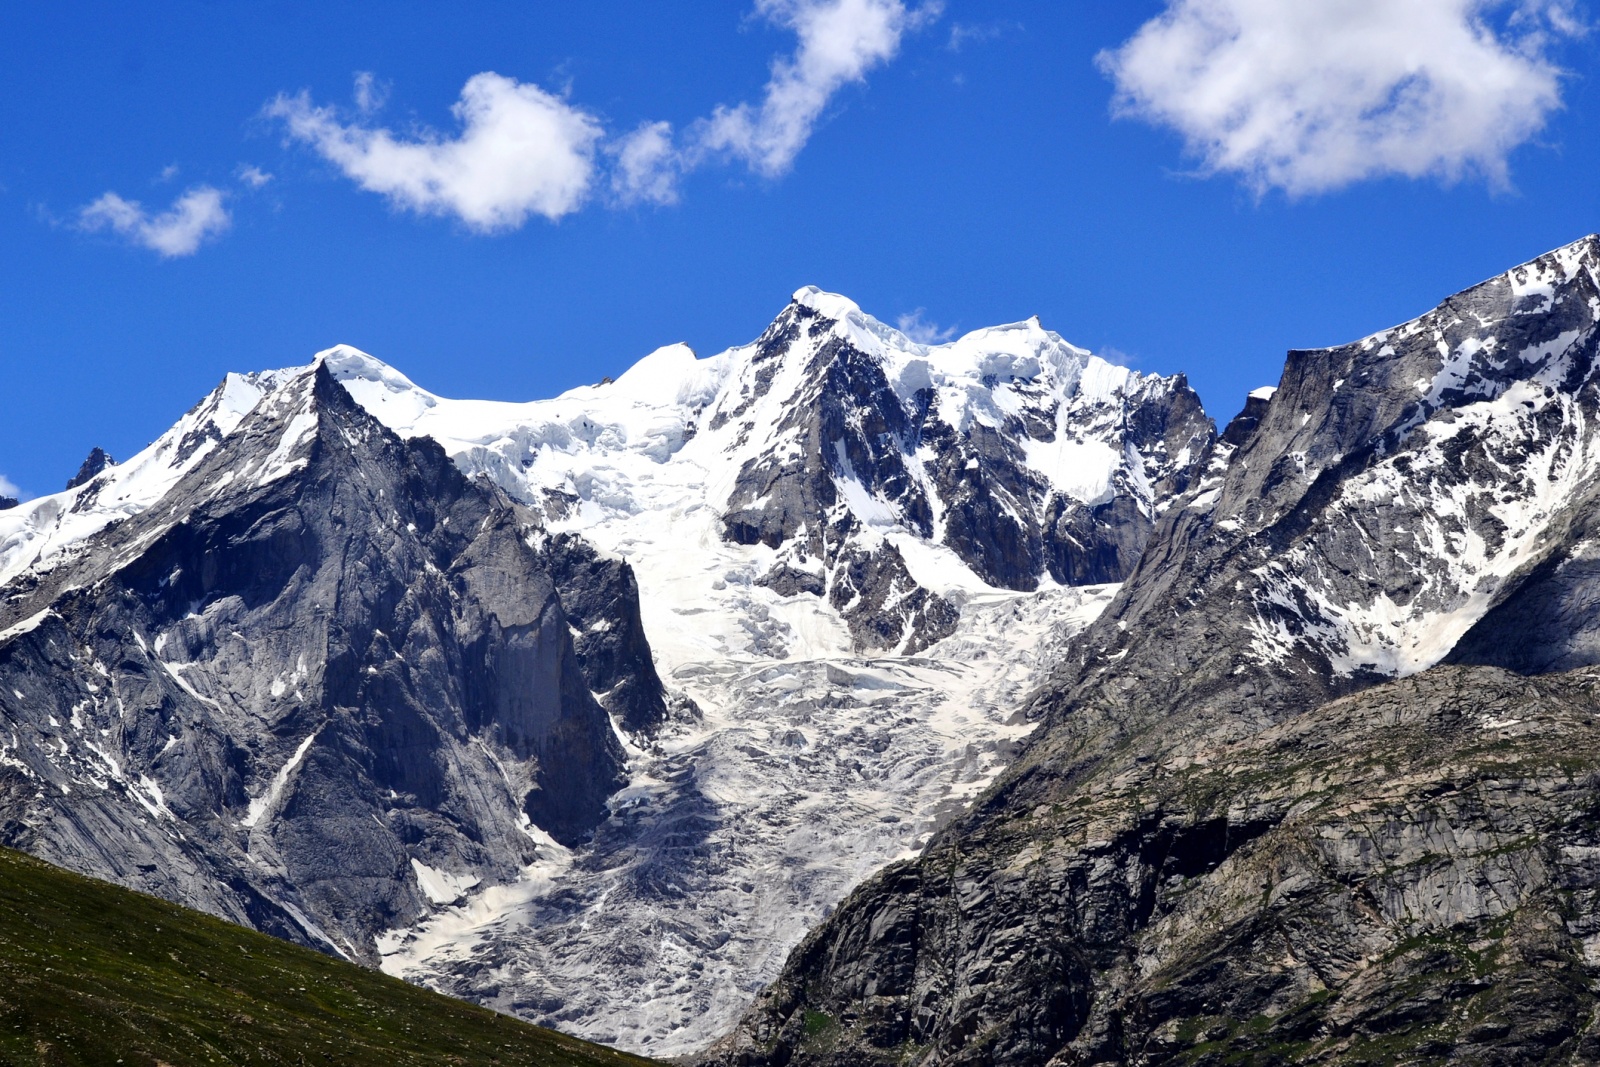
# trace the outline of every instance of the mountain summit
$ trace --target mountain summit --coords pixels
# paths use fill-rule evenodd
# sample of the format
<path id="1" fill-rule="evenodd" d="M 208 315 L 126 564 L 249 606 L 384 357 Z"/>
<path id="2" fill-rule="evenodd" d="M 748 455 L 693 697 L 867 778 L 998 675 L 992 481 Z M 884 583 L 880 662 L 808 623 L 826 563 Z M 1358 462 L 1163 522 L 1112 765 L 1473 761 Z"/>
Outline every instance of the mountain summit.
<path id="1" fill-rule="evenodd" d="M 353 403 L 320 362 L 300 372 L 230 380 L 146 453 L 63 494 L 16 508 L 13 572 L 0 613 L 0 706 L 11 729 L 0 745 L 0 792 L 6 840 L 52 861 L 138 887 L 355 959 L 376 962 L 373 934 L 426 912 L 445 889 L 512 877 L 546 848 L 583 839 L 605 815 L 605 799 L 625 781 L 624 751 L 577 658 L 560 582 L 605 582 L 581 547 L 548 537 L 535 517 L 489 484 L 467 480 L 431 441 L 402 442 Z M 638 614 L 625 600 L 592 624 L 624 629 Z M 658 685 L 647 652 L 634 669 L 641 685 Z"/>
<path id="2" fill-rule="evenodd" d="M 682 344 L 655 351 L 612 382 L 573 390 L 555 399 L 519 405 L 447 400 L 428 393 L 376 360 L 345 347 L 320 356 L 359 402 L 398 433 L 433 437 L 467 470 L 484 473 L 521 501 L 542 506 L 555 527 L 576 530 L 605 547 L 650 561 L 645 578 L 679 572 L 689 562 L 660 556 L 690 545 L 721 542 L 751 570 L 749 581 L 772 592 L 773 603 L 806 592 L 822 625 L 847 631 L 824 638 L 833 647 L 914 653 L 951 632 L 964 593 L 1117 583 L 1131 570 L 1162 507 L 1191 482 L 1215 432 L 1185 380 L 1137 374 L 1071 346 L 1034 320 L 974 332 L 948 344 L 923 346 L 860 311 L 852 301 L 810 287 L 802 289 L 756 342 L 701 360 Z M 714 592 L 713 582 L 647 599 L 672 603 Z M 790 629 L 768 638 L 799 649 L 807 639 Z"/>
<path id="3" fill-rule="evenodd" d="M 1600 239 L 1588 238 L 1459 294 L 1419 319 L 1337 348 L 1291 352 L 1279 385 L 1255 391 L 1219 436 L 1183 379 L 1140 375 L 1071 346 L 1033 319 L 923 346 L 819 289 L 801 289 L 758 340 L 709 358 L 669 345 L 612 380 L 528 404 L 446 400 L 348 346 L 289 370 L 232 376 L 145 452 L 0 517 L 0 832 L 4 842 L 586 1037 L 658 1055 L 701 1053 L 725 1064 L 987 1063 L 1358 1062 L 1449 1047 L 1481 1062 L 1582 1062 L 1600 1054 L 1592 1007 L 1600 929 L 1600 762 L 1590 756 L 1599 655 L 1592 518 L 1600 489 Z"/>

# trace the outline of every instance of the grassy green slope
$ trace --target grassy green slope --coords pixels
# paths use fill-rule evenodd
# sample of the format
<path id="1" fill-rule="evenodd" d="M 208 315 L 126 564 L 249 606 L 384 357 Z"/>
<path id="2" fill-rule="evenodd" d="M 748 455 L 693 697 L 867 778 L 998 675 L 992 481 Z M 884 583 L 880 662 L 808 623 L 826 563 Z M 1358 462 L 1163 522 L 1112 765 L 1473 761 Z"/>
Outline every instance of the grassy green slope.
<path id="1" fill-rule="evenodd" d="M 0 1065 L 123 1064 L 127 1067 L 210 1067 L 221 1064 L 453 1065 L 534 1064 L 551 1067 L 634 1067 L 648 1062 L 526 1024 L 163 901 L 64 871 L 18 853 L 0 848 Z"/>

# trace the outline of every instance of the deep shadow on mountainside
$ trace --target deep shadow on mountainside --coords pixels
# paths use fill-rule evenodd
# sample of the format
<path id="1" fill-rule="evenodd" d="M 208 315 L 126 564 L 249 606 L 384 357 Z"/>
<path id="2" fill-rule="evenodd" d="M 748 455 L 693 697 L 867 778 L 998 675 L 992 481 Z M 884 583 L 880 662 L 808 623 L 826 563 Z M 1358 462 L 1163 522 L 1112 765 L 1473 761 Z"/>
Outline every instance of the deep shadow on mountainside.
<path id="1" fill-rule="evenodd" d="M 791 956 L 783 975 L 705 1063 L 758 1064 L 1466 1063 L 1596 1063 L 1600 925 L 1595 670 L 1600 661 L 1600 542 L 1589 534 L 1600 488 L 1599 239 L 1590 237 L 1464 292 L 1417 320 L 1340 348 L 1292 352 L 1276 393 L 1254 400 L 1217 441 L 1196 484 L 1164 513 L 1132 577 L 1032 703 L 1043 724 L 1014 767 L 915 860 L 889 868 L 863 886 Z"/>
<path id="2" fill-rule="evenodd" d="M 539 518 L 483 479 L 468 479 L 432 440 L 401 440 L 361 409 L 321 365 L 273 383 L 232 432 L 218 430 L 231 382 L 190 413 L 194 428 L 174 448 L 200 456 L 152 508 L 112 523 L 68 553 L 9 582 L 0 613 L 0 844 L 365 963 L 377 962 L 376 936 L 426 914 L 461 883 L 511 880 L 551 842 L 578 843 L 606 816 L 605 799 L 626 780 L 624 753 L 607 713 L 640 729 L 665 710 L 642 627 L 632 571 L 572 537 L 549 537 Z M 93 475 L 72 507 L 117 488 Z"/>
<path id="3" fill-rule="evenodd" d="M 10 1067 L 124 1063 L 130 1067 L 198 1067 L 215 1064 L 333 1064 L 414 1067 L 474 1064 L 537 1064 L 552 1067 L 623 1067 L 651 1062 L 555 1033 L 147 896 L 61 870 L 19 853 L 0 848 L 0 1064 Z"/>

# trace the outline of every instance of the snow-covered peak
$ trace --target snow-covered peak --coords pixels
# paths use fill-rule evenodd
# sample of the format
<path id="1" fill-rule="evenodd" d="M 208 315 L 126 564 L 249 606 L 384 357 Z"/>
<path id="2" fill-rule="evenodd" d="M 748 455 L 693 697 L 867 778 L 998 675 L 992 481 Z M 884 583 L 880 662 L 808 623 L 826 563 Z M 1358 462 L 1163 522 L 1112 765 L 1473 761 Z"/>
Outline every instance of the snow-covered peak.
<path id="1" fill-rule="evenodd" d="M 866 317 L 857 303 L 839 294 L 827 292 L 815 286 L 808 285 L 797 290 L 792 297 L 793 303 L 809 308 L 830 319 L 841 320 L 853 315 Z"/>
<path id="2" fill-rule="evenodd" d="M 1251 647 L 1262 664 L 1280 664 L 1305 655 L 1333 676 L 1411 674 L 1439 663 L 1526 575 L 1544 573 L 1550 554 L 1564 551 L 1576 518 L 1592 514 L 1600 473 L 1593 395 L 1600 372 L 1600 239 L 1585 238 L 1460 292 L 1411 322 L 1340 347 L 1292 351 L 1278 389 L 1251 393 L 1264 404 L 1216 492 L 1208 487 L 1194 498 L 1216 516 L 1216 528 L 1231 538 L 1256 539 L 1247 552 L 1255 567 L 1225 594 L 1256 602 Z"/>
<path id="3" fill-rule="evenodd" d="M 320 364 L 326 365 L 331 375 L 337 380 L 345 382 L 361 381 L 383 386 L 388 391 L 398 393 L 425 393 L 402 373 L 375 357 L 352 346 L 341 344 L 317 353 L 313 360 L 313 366 Z"/>
<path id="4" fill-rule="evenodd" d="M 1018 322 L 977 329 L 951 341 L 932 345 L 922 343 L 868 314 L 849 298 L 808 286 L 794 293 L 793 303 L 835 323 L 830 334 L 850 342 L 857 349 L 884 361 L 894 378 L 901 379 L 913 390 L 927 384 L 930 375 L 944 380 L 965 379 L 1032 380 L 1047 372 L 1069 392 L 1087 363 L 1097 359 L 1087 350 L 1068 344 L 1058 333 L 1045 329 L 1036 315 Z M 1132 374 L 1113 375 L 1119 384 L 1125 384 Z"/>
<path id="5" fill-rule="evenodd" d="M 1518 313 L 1529 314 L 1546 309 L 1560 287 L 1585 278 L 1591 286 L 1600 288 L 1600 234 L 1592 234 L 1547 253 L 1474 286 L 1429 312 L 1364 337 L 1355 343 L 1369 350 L 1437 329 L 1441 323 L 1451 324 L 1457 319 L 1458 303 L 1465 297 L 1497 291 L 1507 293 L 1513 298 Z M 1485 329 L 1492 325 L 1492 320 L 1479 317 L 1476 324 Z M 1349 346 L 1340 345 L 1318 351 L 1335 351 Z"/>
<path id="6" fill-rule="evenodd" d="M 347 345 L 339 345 L 316 354 L 313 365 L 325 365 L 331 376 L 342 384 L 355 400 L 384 423 L 391 426 L 414 425 L 428 412 L 438 406 L 439 398 L 414 383 L 403 374 L 373 356 Z"/>
<path id="7" fill-rule="evenodd" d="M 152 444 L 123 463 L 108 467 L 86 482 L 68 490 L 35 499 L 0 513 L 0 585 L 29 569 L 46 570 L 72 555 L 83 542 L 116 521 L 136 515 L 155 505 L 223 440 L 236 430 L 248 414 L 269 397 L 282 404 L 304 404 L 310 392 L 302 386 L 310 368 L 304 367 L 244 374 L 229 373 L 215 390 Z"/>
<path id="8" fill-rule="evenodd" d="M 732 511 L 766 505 L 763 485 L 804 479 L 809 485 L 763 545 L 727 545 L 711 553 L 720 572 L 645 599 L 682 604 L 709 597 L 727 621 L 720 648 L 851 648 L 855 645 L 826 601 L 746 593 L 794 615 L 782 641 L 752 640 L 741 614 L 723 603 L 729 574 L 748 584 L 786 574 L 779 586 L 829 589 L 833 572 L 802 579 L 818 561 L 774 545 L 827 544 L 830 569 L 847 528 L 865 539 L 852 552 L 902 554 L 911 573 L 884 586 L 959 598 L 1035 586 L 1048 564 L 1032 547 L 1021 561 L 979 560 L 990 523 L 1020 522 L 1022 544 L 1045 543 L 1056 534 L 1041 527 L 1048 508 L 1099 507 L 1120 493 L 1129 494 L 1133 513 L 1149 517 L 1173 469 L 1199 453 L 1185 442 L 1125 441 L 1125 409 L 1155 380 L 1097 358 L 1031 320 L 977 330 L 942 345 L 922 345 L 873 318 L 845 297 L 803 288 L 760 341 L 701 359 L 683 343 L 658 348 L 616 378 L 531 402 L 454 400 L 436 395 L 376 357 L 344 344 L 318 352 L 309 366 L 227 377 L 215 392 L 149 449 L 77 491 L 34 502 L 0 516 L 0 576 L 9 576 L 156 502 L 255 407 L 270 401 L 273 416 L 302 429 L 315 421 L 290 412 L 311 394 L 290 387 L 323 367 L 361 406 L 402 437 L 432 437 L 469 473 L 486 475 L 560 528 L 580 531 L 605 550 L 654 561 L 668 586 L 684 578 L 675 560 L 739 538 L 726 523 Z M 274 469 L 290 470 L 299 438 L 285 445 Z M 1107 559 L 1134 551 L 1142 533 Z"/>
<path id="9" fill-rule="evenodd" d="M 613 382 L 583 390 L 569 391 L 564 397 L 593 394 L 596 398 L 620 398 L 634 404 L 679 407 L 698 410 L 714 399 L 724 380 L 731 361 L 726 354 L 700 360 L 688 345 L 678 343 L 659 348 L 636 363 Z"/>

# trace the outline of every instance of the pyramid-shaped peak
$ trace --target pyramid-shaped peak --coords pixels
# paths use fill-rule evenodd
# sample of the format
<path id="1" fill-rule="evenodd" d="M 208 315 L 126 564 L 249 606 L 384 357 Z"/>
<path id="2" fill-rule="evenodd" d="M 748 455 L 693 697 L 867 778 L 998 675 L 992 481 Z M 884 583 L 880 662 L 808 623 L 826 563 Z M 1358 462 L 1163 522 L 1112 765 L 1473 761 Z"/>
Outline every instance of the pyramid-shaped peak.
<path id="1" fill-rule="evenodd" d="M 95 446 L 84 461 L 76 475 L 66 483 L 66 489 L 70 490 L 85 484 L 109 467 L 115 466 L 116 461 L 99 446 Z"/>

